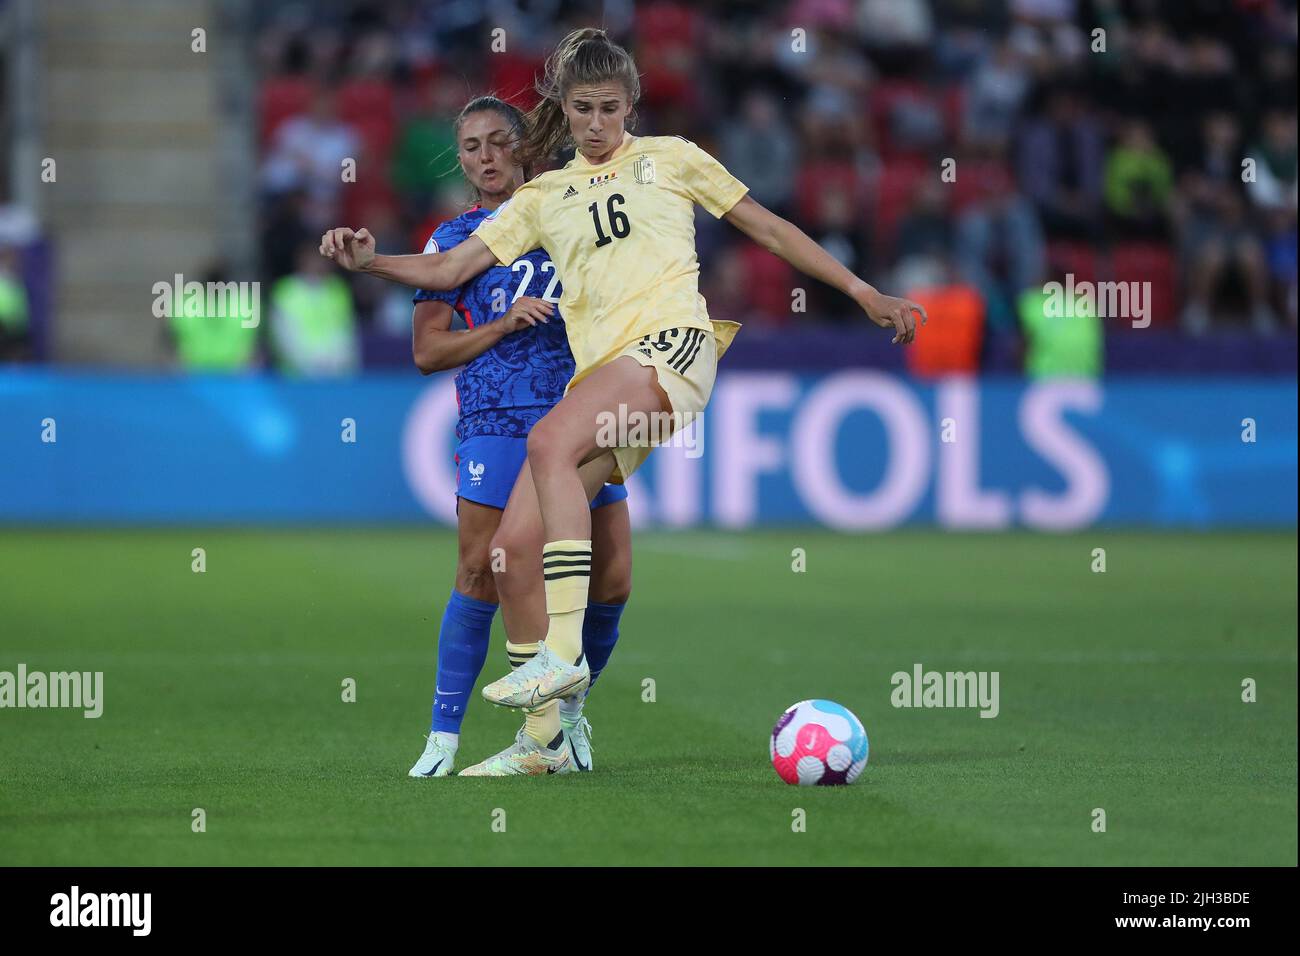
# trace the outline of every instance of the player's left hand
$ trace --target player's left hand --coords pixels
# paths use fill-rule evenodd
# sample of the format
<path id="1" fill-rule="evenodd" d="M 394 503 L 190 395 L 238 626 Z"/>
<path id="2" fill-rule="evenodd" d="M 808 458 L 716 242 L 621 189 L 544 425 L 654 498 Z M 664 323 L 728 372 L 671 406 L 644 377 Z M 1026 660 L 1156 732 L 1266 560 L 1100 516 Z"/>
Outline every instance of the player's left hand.
<path id="1" fill-rule="evenodd" d="M 922 326 L 928 321 L 928 316 L 923 306 L 913 300 L 885 295 L 873 289 L 860 304 L 868 316 L 874 323 L 883 328 L 894 327 L 895 333 L 892 344 L 909 344 L 914 340 L 916 329 L 915 313 L 920 313 Z"/>

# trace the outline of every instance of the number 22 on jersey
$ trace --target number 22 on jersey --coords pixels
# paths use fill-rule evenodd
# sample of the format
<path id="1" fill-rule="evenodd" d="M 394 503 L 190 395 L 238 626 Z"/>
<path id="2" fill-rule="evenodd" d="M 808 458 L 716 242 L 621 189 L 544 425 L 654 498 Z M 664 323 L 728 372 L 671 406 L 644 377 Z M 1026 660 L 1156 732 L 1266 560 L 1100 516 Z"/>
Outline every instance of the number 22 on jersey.
<path id="1" fill-rule="evenodd" d="M 535 273 L 539 271 L 544 275 L 549 271 L 550 279 L 541 298 L 556 305 L 560 302 L 560 297 L 556 292 L 556 288 L 559 283 L 559 276 L 551 259 L 545 259 L 538 271 L 531 260 L 527 258 L 520 258 L 512 264 L 511 271 L 515 273 L 523 271 L 523 278 L 518 284 L 511 302 L 517 301 L 531 285 Z"/>

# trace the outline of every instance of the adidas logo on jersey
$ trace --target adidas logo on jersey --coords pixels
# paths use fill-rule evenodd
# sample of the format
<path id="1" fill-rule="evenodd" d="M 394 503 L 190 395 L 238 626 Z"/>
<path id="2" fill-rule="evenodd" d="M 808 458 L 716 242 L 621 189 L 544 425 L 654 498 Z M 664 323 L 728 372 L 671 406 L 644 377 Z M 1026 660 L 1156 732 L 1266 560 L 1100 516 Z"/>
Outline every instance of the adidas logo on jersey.
<path id="1" fill-rule="evenodd" d="M 578 195 L 578 191 L 574 188 L 571 184 L 563 195 L 561 199 L 566 199 Z"/>

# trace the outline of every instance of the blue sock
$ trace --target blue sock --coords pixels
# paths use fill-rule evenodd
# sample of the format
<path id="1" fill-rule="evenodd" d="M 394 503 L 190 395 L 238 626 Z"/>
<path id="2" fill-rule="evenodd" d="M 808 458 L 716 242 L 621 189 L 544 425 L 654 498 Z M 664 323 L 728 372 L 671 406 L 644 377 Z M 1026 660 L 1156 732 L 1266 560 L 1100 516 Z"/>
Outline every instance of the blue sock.
<path id="1" fill-rule="evenodd" d="M 605 604 L 589 602 L 585 612 L 582 638 L 583 648 L 591 673 L 591 687 L 595 684 L 597 678 L 608 662 L 619 636 L 619 621 L 626 604 Z"/>
<path id="2" fill-rule="evenodd" d="M 498 605 L 477 600 L 453 590 L 443 617 L 438 642 L 438 660 L 432 709 L 431 731 L 458 733 L 474 686 L 482 670 L 487 656 L 492 622 Z"/>

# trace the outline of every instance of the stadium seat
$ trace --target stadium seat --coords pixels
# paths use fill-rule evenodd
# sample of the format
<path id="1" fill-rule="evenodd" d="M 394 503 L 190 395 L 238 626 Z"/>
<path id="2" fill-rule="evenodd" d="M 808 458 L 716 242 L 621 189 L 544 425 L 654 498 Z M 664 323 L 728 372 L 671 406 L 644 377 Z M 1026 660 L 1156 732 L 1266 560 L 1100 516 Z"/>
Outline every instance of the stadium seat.
<path id="1" fill-rule="evenodd" d="M 271 77 L 263 84 L 259 96 L 259 137 L 263 149 L 270 143 L 275 132 L 286 119 L 307 112 L 310 108 L 315 86 L 309 79 L 299 76 L 287 75 Z"/>
<path id="2" fill-rule="evenodd" d="M 870 94 L 869 115 L 881 156 L 887 161 L 901 157 L 921 158 L 930 154 L 932 146 L 944 141 L 952 141 L 950 134 L 959 111 L 960 93 L 951 88 L 937 90 L 925 84 L 907 80 L 881 82 Z M 909 141 L 909 134 L 916 141 Z"/>
<path id="3" fill-rule="evenodd" d="M 488 57 L 489 79 L 489 89 L 497 96 L 525 111 L 531 109 L 539 99 L 535 90 L 535 80 L 543 71 L 544 61 L 538 57 L 510 52 L 506 52 Z"/>
<path id="4" fill-rule="evenodd" d="M 927 173 L 927 168 L 921 161 L 896 159 L 883 164 L 874 187 L 873 226 L 879 251 L 887 254 L 892 250 L 898 226 L 910 207 L 919 183 Z"/>
<path id="5" fill-rule="evenodd" d="M 1089 243 L 1058 240 L 1048 241 L 1048 257 L 1049 267 L 1053 275 L 1071 273 L 1076 283 L 1085 281 L 1096 282 L 1101 277 L 1097 250 Z"/>
<path id="6" fill-rule="evenodd" d="M 1174 258 L 1169 248 L 1164 244 L 1131 242 L 1118 245 L 1114 251 L 1114 279 L 1121 282 L 1150 282 L 1150 319 L 1152 327 L 1166 327 L 1174 324 L 1177 304 L 1177 284 Z M 1121 328 L 1130 328 L 1132 324 L 1121 324 Z"/>
<path id="7" fill-rule="evenodd" d="M 350 183 L 341 194 L 343 218 L 349 222 L 378 222 L 377 210 L 383 210 L 382 214 L 386 216 L 391 214 L 399 208 L 398 197 L 391 184 L 386 178 L 360 176 L 355 183 Z M 424 248 L 422 239 L 419 249 Z"/>
<path id="8" fill-rule="evenodd" d="M 795 207 L 801 224 L 809 226 L 819 222 L 823 199 L 828 191 L 842 197 L 855 208 L 861 208 L 866 192 L 862 180 L 853 164 L 846 160 L 821 160 L 802 165 L 798 173 L 795 185 Z"/>
<path id="9" fill-rule="evenodd" d="M 758 313 L 770 321 L 790 320 L 792 314 L 792 290 L 797 284 L 792 267 L 786 262 L 754 243 L 744 243 L 740 250 L 744 261 L 751 306 Z"/>
<path id="10" fill-rule="evenodd" d="M 1005 196 L 1013 191 L 1015 187 L 1011 170 L 1005 162 L 995 159 L 973 158 L 958 159 L 957 178 L 952 184 L 952 207 L 955 215 L 964 212 L 970 207 L 991 198 Z"/>
<path id="11" fill-rule="evenodd" d="M 638 64 L 642 72 L 643 102 L 648 109 L 662 109 L 673 106 L 694 106 L 698 99 L 697 84 L 693 75 L 697 47 L 702 42 L 700 14 L 690 4 L 666 0 L 639 5 L 636 14 L 636 27 L 640 42 Z"/>
<path id="12" fill-rule="evenodd" d="M 338 108 L 339 118 L 355 128 L 365 144 L 373 161 L 387 166 L 396 133 L 397 121 L 394 89 L 389 83 L 376 79 L 360 78 L 349 81 L 340 88 L 338 95 Z"/>

